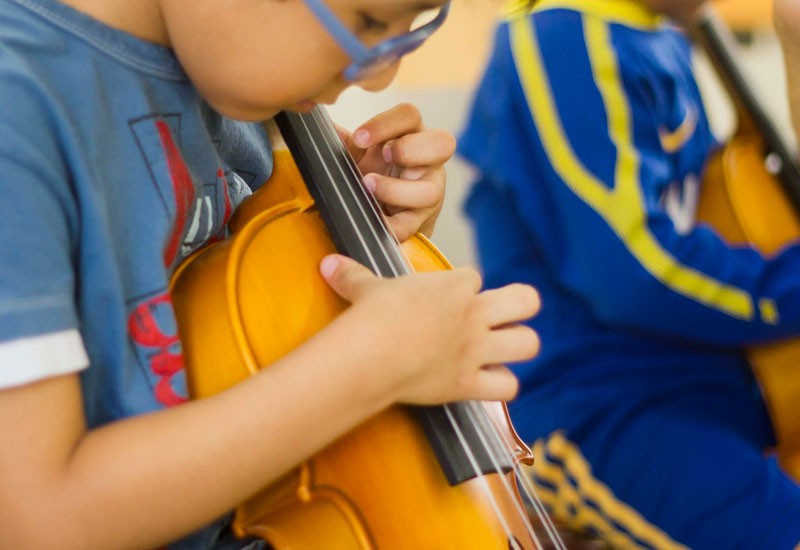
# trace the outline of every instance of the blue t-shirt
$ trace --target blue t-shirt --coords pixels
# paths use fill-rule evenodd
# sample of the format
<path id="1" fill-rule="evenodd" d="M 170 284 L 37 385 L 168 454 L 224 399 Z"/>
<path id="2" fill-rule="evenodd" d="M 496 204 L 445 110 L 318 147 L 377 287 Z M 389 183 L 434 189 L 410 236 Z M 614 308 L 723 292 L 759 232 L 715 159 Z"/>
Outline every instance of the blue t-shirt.
<path id="1" fill-rule="evenodd" d="M 174 267 L 191 252 L 212 239 L 223 237 L 233 209 L 269 176 L 273 164 L 268 139 L 260 124 L 233 122 L 212 111 L 198 95 L 171 50 L 122 33 L 53 0 L 0 0 L 0 289 L 0 387 L 8 387 L 67 372 L 81 371 L 86 417 L 90 427 L 180 403 L 187 399 L 182 357 L 168 285 Z M 193 548 L 205 547 L 210 539 L 186 544 Z"/>

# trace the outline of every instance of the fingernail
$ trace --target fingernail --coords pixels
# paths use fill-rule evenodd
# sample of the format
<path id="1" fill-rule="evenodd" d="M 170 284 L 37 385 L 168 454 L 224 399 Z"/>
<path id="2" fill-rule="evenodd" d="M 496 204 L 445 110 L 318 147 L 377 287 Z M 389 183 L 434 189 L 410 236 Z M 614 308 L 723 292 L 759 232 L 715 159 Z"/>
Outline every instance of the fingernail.
<path id="1" fill-rule="evenodd" d="M 355 131 L 353 135 L 353 140 L 357 146 L 362 147 L 366 147 L 368 144 L 370 135 L 368 131 L 362 128 Z"/>
<path id="2" fill-rule="evenodd" d="M 374 175 L 366 175 L 363 180 L 364 186 L 371 192 L 369 193 L 374 193 L 378 184 Z"/>
<path id="3" fill-rule="evenodd" d="M 390 163 L 392 162 L 392 153 L 391 148 L 388 144 L 383 147 L 382 152 L 382 157 L 385 162 Z"/>
<path id="4" fill-rule="evenodd" d="M 340 263 L 340 258 L 336 255 L 329 255 L 324 257 L 320 264 L 320 271 L 323 277 L 327 279 L 331 277 L 336 270 Z"/>

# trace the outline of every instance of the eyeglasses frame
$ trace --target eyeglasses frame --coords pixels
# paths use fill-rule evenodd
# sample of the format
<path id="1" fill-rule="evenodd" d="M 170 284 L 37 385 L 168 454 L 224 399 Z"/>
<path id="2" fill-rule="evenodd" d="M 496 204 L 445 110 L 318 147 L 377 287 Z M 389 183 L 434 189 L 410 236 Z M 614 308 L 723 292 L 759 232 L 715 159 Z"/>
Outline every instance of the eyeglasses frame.
<path id="1" fill-rule="evenodd" d="M 403 56 L 414 51 L 443 24 L 449 11 L 451 0 L 443 4 L 435 18 L 420 27 L 409 32 L 386 40 L 370 48 L 366 47 L 341 21 L 322 0 L 303 0 L 331 36 L 352 60 L 351 64 L 344 70 L 343 74 L 346 80 L 352 82 L 371 77 L 378 67 L 387 67 L 394 63 Z"/>

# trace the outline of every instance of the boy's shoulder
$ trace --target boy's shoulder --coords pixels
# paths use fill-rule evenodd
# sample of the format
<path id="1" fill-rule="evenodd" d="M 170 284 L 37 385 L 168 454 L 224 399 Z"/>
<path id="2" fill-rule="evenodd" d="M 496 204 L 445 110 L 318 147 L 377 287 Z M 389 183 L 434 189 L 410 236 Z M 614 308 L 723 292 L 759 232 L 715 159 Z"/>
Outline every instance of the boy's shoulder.
<path id="1" fill-rule="evenodd" d="M 120 70 L 172 81 L 186 81 L 186 76 L 173 52 L 169 48 L 148 42 L 111 27 L 69 6 L 55 0 L 0 0 L 0 62 L 4 69 L 38 75 L 49 75 L 75 81 L 82 76 L 80 69 L 104 64 L 104 69 L 116 67 Z"/>

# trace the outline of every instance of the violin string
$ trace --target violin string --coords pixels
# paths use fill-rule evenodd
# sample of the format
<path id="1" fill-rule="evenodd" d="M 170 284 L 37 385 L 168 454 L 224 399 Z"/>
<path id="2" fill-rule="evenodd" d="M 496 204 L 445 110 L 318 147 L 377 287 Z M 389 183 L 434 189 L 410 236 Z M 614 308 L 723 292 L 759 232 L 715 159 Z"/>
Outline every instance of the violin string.
<path id="1" fill-rule="evenodd" d="M 513 465 L 515 473 L 521 480 L 526 494 L 549 537 L 557 546 L 563 548 L 563 543 L 543 507 L 530 480 L 515 461 L 511 451 L 506 449 L 508 462 Z M 312 117 L 320 130 L 327 131 L 331 139 L 324 140 L 333 159 L 346 159 L 352 181 L 361 181 L 362 177 L 358 168 L 348 156 L 338 154 L 332 149 L 334 140 L 338 135 L 332 123 L 322 110 L 314 110 Z M 386 223 L 382 213 L 373 197 L 369 195 L 364 186 L 347 186 L 353 194 L 361 192 L 360 200 L 356 200 L 356 205 L 362 209 L 361 214 L 365 214 L 362 204 L 371 205 L 373 215 L 377 216 L 382 223 L 377 224 L 399 249 L 399 242 Z M 451 406 L 443 405 L 453 429 L 457 432 L 461 444 L 467 454 L 476 477 L 481 477 L 476 456 L 454 419 Z M 505 490 L 511 496 L 519 516 L 524 519 L 525 525 L 538 547 L 540 546 L 538 539 L 524 509 L 520 509 L 519 503 L 505 476 L 500 474 Z M 493 435 L 500 448 L 505 448 L 506 444 L 499 436 L 496 428 L 488 417 L 485 410 L 482 406 L 476 409 L 484 414 L 484 428 L 488 421 L 493 429 L 484 431 Z M 493 447 L 482 439 L 481 443 L 492 461 L 492 466 L 496 472 L 502 473 L 499 459 L 493 451 Z M 356 221 L 344 202 L 337 185 L 336 191 L 353 227 L 357 227 Z M 487 490 L 498 518 L 503 517 L 490 491 Z M 392 266 L 393 276 L 398 274 L 393 263 L 388 259 L 389 251 L 382 249 L 388 264 Z M 312 135 L 304 117 L 300 117 L 308 136 Z M 323 158 L 314 140 L 309 140 L 314 146 L 318 157 Z M 338 167 L 346 181 L 348 175 L 340 165 Z M 375 226 L 370 226 L 373 237 L 377 237 Z M 328 176 L 332 177 L 329 168 L 325 165 Z M 373 269 L 377 272 L 378 267 L 373 260 Z M 505 533 L 510 533 L 508 526 L 504 525 Z M 373 258 L 369 250 L 365 250 L 369 257 Z M 471 414 L 476 417 L 474 405 Z M 362 246 L 367 247 L 360 235 Z M 411 269 L 407 266 L 406 273 L 410 273 Z"/>
<path id="2" fill-rule="evenodd" d="M 511 545 L 516 549 L 523 550 L 520 546 L 520 544 L 512 534 L 513 532 L 507 522 L 504 515 L 500 509 L 500 505 L 492 495 L 486 476 L 480 474 L 480 468 L 475 453 L 471 450 L 470 445 L 453 415 L 450 407 L 444 406 L 445 411 L 460 443 L 465 450 L 472 468 L 484 491 L 490 495 L 490 500 L 496 516 L 501 523 Z M 513 495 L 511 488 L 509 487 L 496 456 L 488 447 L 483 437 L 481 436 L 481 442 L 484 446 L 492 459 L 492 464 L 502 481 L 506 492 Z M 542 548 L 535 534 L 532 533 L 537 550 L 542 550 Z M 520 516 L 525 518 L 524 514 Z"/>
<path id="3" fill-rule="evenodd" d="M 480 437 L 488 436 L 494 438 L 493 442 L 483 442 L 485 449 L 503 449 L 505 452 L 504 456 L 491 458 L 499 467 L 500 459 L 505 458 L 512 466 L 516 477 L 522 485 L 522 489 L 531 504 L 549 539 L 559 549 L 566 549 L 564 543 L 539 498 L 536 490 L 527 474 L 515 458 L 511 444 L 502 438 L 496 423 L 490 416 L 484 405 L 479 402 L 469 402 L 468 407 L 468 413 L 473 416 L 473 422 L 492 426 L 492 429 L 485 429 L 480 433 Z M 537 533 L 530 522 L 525 524 L 538 547 L 540 545 Z M 515 498 L 514 505 L 520 515 L 527 518 L 527 513 L 521 506 L 520 502 Z M 503 483 L 508 483 L 507 492 L 513 492 L 513 489 L 505 476 L 501 476 Z"/>
<path id="4" fill-rule="evenodd" d="M 364 236 L 360 231 L 356 231 L 357 236 L 361 245 L 361 249 L 366 253 L 374 270 L 378 269 L 378 263 L 373 255 L 373 251 L 367 245 Z M 344 208 L 348 217 L 351 221 L 353 227 L 357 227 L 357 221 L 348 208 L 341 191 L 340 186 L 331 186 L 339 198 L 339 202 Z M 322 160 L 324 158 L 316 140 L 308 139 L 308 143 L 313 147 L 318 159 Z M 329 165 L 324 162 L 320 162 L 326 173 L 330 181 L 336 181 L 334 174 L 332 174 Z M 306 117 L 298 117 L 302 123 L 308 137 L 311 138 L 313 134 L 307 123 Z M 394 276 L 399 276 L 391 262 L 387 262 L 391 267 Z M 374 228 L 370 227 L 373 236 L 377 238 L 378 236 Z M 322 130 L 320 121 L 316 121 L 318 125 Z M 387 258 L 386 252 L 381 250 Z"/>
<path id="5" fill-rule="evenodd" d="M 319 130 L 326 131 L 332 139 L 324 140 L 328 147 L 328 151 L 334 159 L 344 158 L 350 171 L 350 181 L 361 181 L 362 177 L 358 168 L 350 158 L 345 155 L 337 154 L 333 147 L 334 139 L 338 134 L 330 120 L 321 109 L 316 109 L 311 115 Z M 494 470 L 499 473 L 505 489 L 517 509 L 517 513 L 523 520 L 538 547 L 541 546 L 524 509 L 520 509 L 519 503 L 513 490 L 506 478 L 502 473 L 500 462 L 492 447 L 481 436 L 481 442 L 487 454 L 491 459 Z M 393 242 L 399 244 L 397 238 L 391 231 L 383 218 L 383 214 L 377 207 L 377 203 L 362 185 L 357 186 L 347 186 L 352 194 L 361 193 L 360 200 L 356 200 L 356 205 L 362 209 L 361 214 L 365 214 L 361 205 L 366 204 L 372 206 L 373 214 L 380 217 L 382 222 L 377 226 L 383 229 Z M 477 458 L 456 422 L 450 405 L 443 405 L 451 425 L 457 434 L 461 445 L 467 454 L 476 478 L 482 476 L 478 463 Z M 477 409 L 484 413 L 484 429 L 488 421 L 493 429 L 487 431 L 493 435 L 501 448 L 505 448 L 506 444 L 499 436 L 493 423 L 489 420 L 484 407 Z M 542 518 L 540 508 L 535 509 L 552 540 L 560 542 L 557 532 L 547 527 L 552 525 L 547 517 Z M 334 186 L 338 197 L 353 227 L 357 227 L 355 219 L 344 201 L 338 186 Z M 485 489 L 492 501 L 492 505 L 498 518 L 504 518 L 496 501 L 486 485 Z M 507 459 L 514 467 L 515 472 L 519 477 L 520 471 L 514 460 L 513 453 L 507 449 Z M 299 117 L 309 138 L 313 136 L 305 117 Z M 533 487 L 527 483 L 525 489 L 530 501 L 535 502 L 538 498 L 529 494 Z M 393 275 L 397 275 L 392 262 L 388 260 L 389 252 L 382 249 L 388 264 L 392 267 Z M 315 140 L 309 139 L 312 144 L 318 157 L 323 158 Z M 336 164 L 346 182 L 348 175 L 341 166 Z M 368 255 L 373 262 L 373 269 L 377 272 L 378 267 L 375 263 L 372 254 L 367 250 Z M 508 526 L 504 525 L 504 529 L 509 536 L 509 541 L 514 539 Z M 332 178 L 329 167 L 322 162 L 329 178 Z M 376 228 L 370 225 L 370 230 L 377 238 Z M 359 235 L 362 245 L 366 247 L 363 238 Z M 475 417 L 475 409 L 472 409 L 473 420 Z M 411 269 L 407 267 L 406 272 L 410 273 Z"/>
<path id="6" fill-rule="evenodd" d="M 516 478 L 522 486 L 517 485 L 517 490 L 521 489 L 530 503 L 540 502 L 536 491 L 518 460 L 515 460 L 515 453 L 510 442 L 503 439 L 495 422 L 490 416 L 484 405 L 480 403 L 471 403 L 470 412 L 476 418 L 475 422 L 480 422 L 491 425 L 495 428 L 483 432 L 494 438 L 494 444 L 486 443 L 487 448 L 499 448 L 505 451 L 505 459 L 512 465 Z M 557 531 L 552 524 L 545 510 L 533 503 L 533 508 L 550 540 L 558 549 L 564 546 Z M 527 517 L 527 513 L 524 509 L 524 505 L 515 499 L 515 506 L 519 509 L 519 513 Z M 538 541 L 538 537 L 532 524 L 527 525 L 534 539 Z"/>
<path id="7" fill-rule="evenodd" d="M 566 547 L 541 500 L 530 476 L 522 467 L 519 462 L 513 459 L 514 452 L 511 448 L 510 444 L 502 439 L 499 434 L 499 429 L 486 430 L 486 433 L 496 438 L 495 447 L 499 447 L 505 449 L 507 454 L 511 457 L 510 463 L 512 464 L 516 477 L 522 485 L 521 488 L 534 510 L 543 527 L 547 533 L 549 539 L 557 548 L 566 550 Z M 483 421 L 495 425 L 495 421 L 491 418 L 485 408 L 477 402 L 471 412 Z"/>
<path id="8" fill-rule="evenodd" d="M 349 175 L 340 164 L 336 163 L 342 176 L 345 181 L 355 181 L 360 182 L 364 179 L 357 166 L 350 162 L 347 156 L 333 148 L 333 143 L 339 143 L 339 137 L 331 120 L 322 109 L 318 108 L 312 111 L 312 116 L 319 129 L 328 133 L 330 138 L 324 141 L 332 158 L 337 159 L 348 159 L 347 166 Z M 363 185 L 345 187 L 355 196 L 360 191 L 362 200 L 356 200 L 355 204 L 359 209 L 363 219 L 370 219 L 363 208 L 364 204 L 374 206 L 370 210 L 378 219 L 381 223 L 369 224 L 369 230 L 377 243 L 381 241 L 377 228 L 382 229 L 383 236 L 388 237 L 399 247 L 399 241 L 389 228 L 379 209 L 375 206 L 376 202 Z M 411 270 L 406 263 L 402 263 L 402 271 L 398 270 L 389 253 L 385 247 L 379 247 L 387 264 L 391 266 L 392 276 L 398 276 L 402 274 L 409 274 Z M 340 203 L 345 209 L 353 227 L 360 227 L 355 218 L 351 213 L 341 194 L 339 186 L 334 186 L 338 196 L 342 199 Z M 372 258 L 372 254 L 363 238 L 359 232 L 359 238 L 366 253 Z M 300 117 L 309 137 L 313 135 L 307 125 L 305 117 Z M 313 142 L 319 158 L 323 158 L 315 142 Z M 373 269 L 377 274 L 379 266 L 373 261 Z M 325 168 L 329 173 L 331 181 L 335 181 L 326 164 Z"/>
<path id="9" fill-rule="evenodd" d="M 515 470 L 519 469 L 518 477 L 523 485 L 526 494 L 536 514 L 549 534 L 550 538 L 559 549 L 566 550 L 565 544 L 561 538 L 550 516 L 541 500 L 530 476 L 527 472 L 524 472 L 520 466 L 515 464 Z"/>
<path id="10" fill-rule="evenodd" d="M 484 490 L 490 498 L 491 503 L 496 515 L 501 522 L 504 530 L 510 541 L 515 539 L 501 512 L 499 504 L 488 489 L 488 483 L 485 478 L 481 476 L 477 458 L 456 422 L 450 406 L 443 405 L 447 417 L 456 433 L 460 443 L 467 455 L 471 467 L 476 478 L 481 478 L 481 482 L 485 485 Z M 355 202 L 359 206 L 365 203 L 371 204 L 375 202 L 367 193 L 366 189 L 362 185 L 357 186 L 346 186 L 353 194 L 362 193 L 361 200 Z M 340 165 L 339 168 L 345 181 L 361 181 L 362 177 L 357 167 L 348 162 L 348 168 L 352 172 L 348 175 Z M 321 111 L 318 116 L 314 114 L 314 122 L 318 125 L 320 130 L 335 131 L 335 129 L 330 127 L 331 123 L 325 119 Z M 342 199 L 340 203 L 355 226 L 356 222 L 346 203 Z M 312 134 L 304 116 L 300 117 L 305 131 L 310 138 Z M 325 140 L 330 152 L 335 152 L 332 148 L 332 140 Z M 319 158 L 323 158 L 315 142 L 313 147 Z M 500 472 L 499 463 L 494 463 L 496 471 Z M 341 199 L 341 194 L 337 187 L 337 196 Z M 326 165 L 326 171 L 330 177 L 330 171 Z M 338 158 L 343 155 L 334 155 L 333 158 Z M 373 265 L 374 270 L 377 270 L 378 265 Z M 379 227 L 387 227 L 385 223 Z M 370 228 L 374 235 L 374 227 Z M 327 128 L 321 128 L 324 123 Z M 388 250 L 383 252 L 388 256 Z M 361 239 L 362 245 L 365 240 Z M 387 262 L 392 266 L 392 262 Z M 396 238 L 392 241 L 397 242 Z M 351 179 L 347 180 L 349 175 Z"/>
<path id="11" fill-rule="evenodd" d="M 484 428 L 477 432 L 483 447 L 489 455 L 494 469 L 502 474 L 502 460 L 510 464 L 515 464 L 513 452 L 505 440 L 501 437 L 495 424 L 490 418 L 482 403 L 473 401 L 465 403 L 467 412 L 474 424 L 480 425 Z M 524 523 L 538 550 L 542 548 L 539 538 L 527 516 L 525 509 L 517 498 L 512 498 L 511 500 L 519 517 L 527 519 Z M 514 488 L 506 476 L 501 474 L 499 478 L 507 494 L 516 496 Z M 491 437 L 495 440 L 491 443 L 486 437 Z"/>
<path id="12" fill-rule="evenodd" d="M 359 189 L 364 200 L 359 201 L 359 204 L 367 204 L 377 220 L 381 222 L 379 225 L 383 228 L 384 232 L 394 243 L 396 253 L 404 259 L 407 265 L 406 270 L 411 272 L 410 263 L 406 257 L 398 239 L 386 221 L 385 215 L 378 203 L 370 193 L 369 195 L 362 184 Z M 349 154 L 342 156 L 355 180 L 361 182 L 363 177 L 354 159 Z M 335 133 L 336 131 L 332 121 L 328 120 L 329 131 Z"/>
<path id="13" fill-rule="evenodd" d="M 491 502 L 492 507 L 505 532 L 511 545 L 518 549 L 519 544 L 516 540 L 500 509 L 500 505 L 490 490 L 485 476 L 481 473 L 476 455 L 457 423 L 449 405 L 443 404 L 443 409 L 467 456 L 474 474 L 480 481 Z M 481 442 L 487 455 L 492 459 L 492 465 L 502 480 L 506 491 L 515 503 L 515 507 L 519 508 L 515 493 L 503 474 L 498 457 L 481 436 Z M 373 214 L 383 217 L 382 213 L 375 205 L 376 201 L 366 190 L 363 185 L 347 187 L 354 196 L 360 192 L 362 196 L 355 202 L 364 214 L 362 203 L 373 205 Z M 310 113 L 319 130 L 338 135 L 329 118 L 319 107 Z M 315 140 L 311 139 L 314 135 L 307 122 L 307 117 L 301 115 L 299 118 L 319 160 L 324 158 Z M 341 193 L 340 186 L 333 186 L 343 208 L 354 227 L 359 227 Z M 378 265 L 372 253 L 368 248 L 362 235 L 358 233 L 359 240 L 371 262 L 373 270 L 377 273 Z M 537 548 L 541 547 L 524 510 L 517 510 L 533 537 Z M 361 183 L 362 177 L 357 167 L 348 161 L 349 175 Z M 391 268 L 394 276 L 400 275 L 389 258 L 389 252 L 381 248 Z M 385 222 L 378 225 L 397 243 L 397 239 Z M 332 140 L 324 140 L 335 159 L 341 157 L 332 148 Z M 330 180 L 336 180 L 325 162 L 321 162 Z M 341 166 L 336 163 L 345 181 L 348 175 Z M 370 226 L 369 230 L 380 243 L 375 227 Z M 494 434 L 504 448 L 506 444 L 498 434 Z M 510 462 L 514 464 L 513 456 L 509 450 Z M 406 267 L 406 274 L 411 272 L 410 267 Z M 401 258 L 405 256 L 400 252 Z"/>

